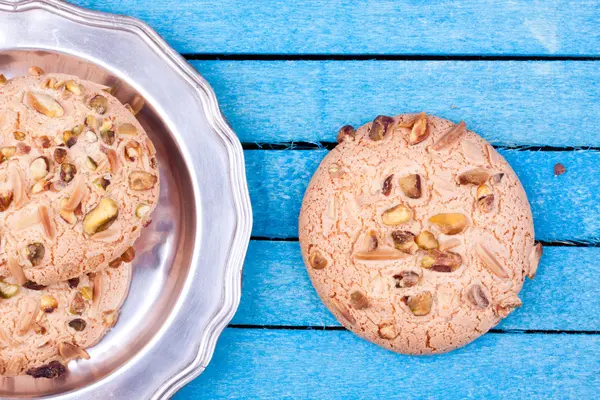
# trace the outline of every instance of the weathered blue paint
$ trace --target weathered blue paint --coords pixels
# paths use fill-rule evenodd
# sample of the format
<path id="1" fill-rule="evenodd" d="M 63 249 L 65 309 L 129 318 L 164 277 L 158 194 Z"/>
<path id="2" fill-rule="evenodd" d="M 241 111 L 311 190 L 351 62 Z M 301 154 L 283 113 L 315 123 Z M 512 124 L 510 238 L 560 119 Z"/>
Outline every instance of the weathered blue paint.
<path id="1" fill-rule="evenodd" d="M 512 166 L 521 180 L 529 197 L 533 213 L 537 239 L 547 241 L 576 241 L 597 243 L 600 233 L 600 199 L 597 194 L 597 189 L 600 185 L 600 175 L 597 171 L 600 164 L 600 151 L 561 151 L 557 152 L 505 150 L 500 151 Z M 254 216 L 253 236 L 276 238 L 297 237 L 297 221 L 304 192 L 312 175 L 321 160 L 326 155 L 326 150 L 302 151 L 275 151 L 249 150 L 245 152 L 248 178 Z M 554 176 L 553 166 L 560 162 L 567 168 L 567 172 L 560 176 Z"/>
<path id="2" fill-rule="evenodd" d="M 204 75 L 215 89 L 223 111 L 242 141 L 267 143 L 301 141 L 334 141 L 339 128 L 346 124 L 358 126 L 368 122 L 379 114 L 395 114 L 424 111 L 456 121 L 465 120 L 468 127 L 496 145 L 600 146 L 597 122 L 600 118 L 600 69 L 595 61 L 285 61 L 193 61 L 193 65 Z"/>
<path id="3" fill-rule="evenodd" d="M 531 399 L 596 399 L 600 385 L 600 365 L 597 352 L 600 347 L 600 335 L 488 334 L 466 347 L 444 355 L 420 357 L 398 355 L 371 344 L 346 331 L 291 331 L 229 328 L 218 342 L 215 356 L 205 373 L 181 391 L 174 399 L 309 399 Z"/>
<path id="4" fill-rule="evenodd" d="M 397 355 L 374 346 L 345 331 L 252 329 L 226 329 L 207 371 L 178 394 L 175 399 L 252 398 L 487 398 L 596 398 L 600 387 L 600 362 L 599 265 L 600 247 L 547 247 L 537 278 L 526 283 L 521 295 L 525 304 L 497 327 L 502 333 L 490 333 L 468 346 L 445 355 L 418 358 Z M 378 114 L 424 111 L 458 121 L 464 119 L 470 128 L 498 146 L 599 147 L 600 94 L 600 61 L 380 61 L 273 61 L 195 61 L 191 62 L 215 88 L 225 115 L 244 143 L 334 142 L 337 129 L 344 124 L 362 125 Z M 129 14 L 148 22 L 181 53 L 263 56 L 270 54 L 368 56 L 440 55 L 511 56 L 600 56 L 600 4 L 596 1 L 540 0 L 530 1 L 452 0 L 435 2 L 422 0 L 338 0 L 313 2 L 301 0 L 145 0 L 72 0 L 76 4 L 110 12 Z M 502 150 L 522 180 L 531 202 L 538 240 L 597 243 L 600 236 L 600 202 L 598 198 L 600 151 L 528 151 Z M 303 266 L 297 242 L 252 241 L 245 267 L 242 303 L 233 323 L 238 325 L 307 327 L 340 326 L 317 298 Z M 326 151 L 245 151 L 255 222 L 253 235 L 288 239 L 297 236 L 297 218 L 304 189 Z M 552 168 L 559 161 L 567 167 L 567 174 L 554 178 Z M 572 334 L 531 333 L 531 331 L 568 331 Z"/>
<path id="5" fill-rule="evenodd" d="M 597 28 L 600 5 L 596 0 L 497 1 L 475 0 L 432 1 L 422 0 L 392 0 L 370 1 L 326 0 L 316 1 L 294 0 L 127 0 L 71 0 L 76 4 L 109 12 L 127 14 L 140 18 L 155 28 L 177 50 L 184 53 L 255 54 L 407 54 L 449 55 L 598 55 L 600 50 L 600 33 Z"/>
<path id="6" fill-rule="evenodd" d="M 532 280 L 527 279 L 520 295 L 524 304 L 522 308 L 516 310 L 496 328 L 505 330 L 595 331 L 600 331 L 600 315 L 597 311 L 600 301 L 600 265 L 597 261 L 600 257 L 600 248 L 547 247 L 536 277 Z M 298 242 L 251 241 L 243 275 L 244 293 L 239 309 L 232 323 L 239 325 L 309 326 L 313 327 L 340 326 L 321 302 L 311 284 L 302 260 Z"/>

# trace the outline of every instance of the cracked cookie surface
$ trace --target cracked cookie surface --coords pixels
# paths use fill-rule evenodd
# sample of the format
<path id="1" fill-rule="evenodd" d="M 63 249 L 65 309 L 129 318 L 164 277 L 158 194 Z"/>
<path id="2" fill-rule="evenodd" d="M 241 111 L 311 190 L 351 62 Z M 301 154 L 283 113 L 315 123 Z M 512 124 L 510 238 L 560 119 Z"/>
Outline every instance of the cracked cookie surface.
<path id="1" fill-rule="evenodd" d="M 342 127 L 338 136 L 339 145 L 326 156 L 315 173 L 305 194 L 299 221 L 299 236 L 303 257 L 313 284 L 322 300 L 342 325 L 362 337 L 391 350 L 407 354 L 442 353 L 465 345 L 489 330 L 521 303 L 518 297 L 526 275 L 533 276 L 541 255 L 541 246 L 535 245 L 531 211 L 526 195 L 516 175 L 507 162 L 483 139 L 460 124 L 421 113 L 390 117 L 382 116 L 356 130 L 349 126 Z"/>
<path id="2" fill-rule="evenodd" d="M 0 246 L 0 276 L 12 276 L 22 283 L 26 280 L 48 285 L 102 269 L 125 252 L 140 235 L 142 229 L 149 221 L 158 199 L 159 179 L 156 151 L 143 128 L 129 108 L 107 92 L 106 87 L 64 74 L 45 74 L 39 70 L 39 75 L 13 78 L 0 86 L 0 231 L 2 235 Z"/>
<path id="3" fill-rule="evenodd" d="M 66 372 L 66 366 L 70 359 L 89 358 L 85 349 L 95 345 L 117 321 L 119 310 L 128 292 L 131 275 L 131 264 L 123 263 L 117 268 L 108 268 L 103 271 L 46 287 L 42 287 L 29 284 L 24 287 L 19 287 L 12 278 L 0 281 L 0 295 L 6 294 L 6 289 L 18 286 L 18 292 L 6 299 L 0 299 L 0 376 L 14 376 L 28 374 L 37 377 L 54 378 Z"/>

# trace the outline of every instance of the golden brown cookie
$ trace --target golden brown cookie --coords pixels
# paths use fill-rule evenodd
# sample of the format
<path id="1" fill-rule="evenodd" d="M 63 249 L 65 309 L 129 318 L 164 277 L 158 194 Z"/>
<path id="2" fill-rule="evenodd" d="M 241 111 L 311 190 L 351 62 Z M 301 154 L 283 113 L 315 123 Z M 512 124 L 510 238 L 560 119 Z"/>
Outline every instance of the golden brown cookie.
<path id="1" fill-rule="evenodd" d="M 103 86 L 68 75 L 43 73 L 38 76 L 17 77 L 0 86 L 0 229 L 2 236 L 0 247 L 0 276 L 13 276 L 21 283 L 27 280 L 46 285 L 100 270 L 123 253 L 140 235 L 141 229 L 149 220 L 158 200 L 159 178 L 154 146 L 131 111 L 106 91 Z"/>
<path id="2" fill-rule="evenodd" d="M 117 321 L 119 310 L 128 292 L 131 275 L 131 265 L 124 263 L 117 268 L 108 268 L 103 271 L 46 287 L 39 286 L 30 282 L 23 287 L 15 284 L 13 277 L 0 281 L 0 375 L 9 376 L 28 374 L 35 377 L 54 378 L 65 373 L 67 363 L 72 359 L 85 359 L 89 357 L 85 349 L 95 345 Z"/>
<path id="3" fill-rule="evenodd" d="M 409 354 L 425 354 L 445 352 L 467 344 L 486 332 L 522 303 L 518 296 L 526 275 L 534 276 L 542 247 L 534 245 L 534 231 L 529 203 L 517 176 L 506 161 L 483 139 L 460 124 L 423 114 L 392 117 L 382 116 L 356 130 L 349 126 L 343 127 L 338 138 L 341 143 L 326 156 L 311 180 L 303 202 L 299 224 L 299 234 L 302 253 L 312 282 L 327 307 L 345 327 L 364 338 L 394 351 Z"/>

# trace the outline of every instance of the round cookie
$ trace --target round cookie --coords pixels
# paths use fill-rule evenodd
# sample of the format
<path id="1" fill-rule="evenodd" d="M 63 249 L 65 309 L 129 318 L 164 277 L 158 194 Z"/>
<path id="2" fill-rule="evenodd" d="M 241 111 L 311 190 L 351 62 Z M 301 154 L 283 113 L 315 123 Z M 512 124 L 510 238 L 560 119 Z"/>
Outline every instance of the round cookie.
<path id="1" fill-rule="evenodd" d="M 422 113 L 390 117 L 382 116 L 356 130 L 349 126 L 342 127 L 338 139 L 340 144 L 326 156 L 315 173 L 305 194 L 299 221 L 299 235 L 302 253 L 313 285 L 328 308 L 345 327 L 362 337 L 391 350 L 407 354 L 442 353 L 467 344 L 486 332 L 522 303 L 518 296 L 526 275 L 533 277 L 541 254 L 541 245 L 535 245 L 532 218 L 526 195 L 516 175 L 507 162 L 483 139 L 466 128 L 464 123 L 458 124 Z"/>
<path id="2" fill-rule="evenodd" d="M 159 178 L 155 149 L 142 127 L 130 110 L 106 91 L 106 87 L 71 76 L 59 74 L 43 74 L 39 76 L 17 77 L 0 86 L 0 231 L 2 235 L 0 246 L 0 276 L 14 275 L 21 283 L 28 280 L 47 285 L 99 270 L 126 251 L 140 235 L 142 227 L 147 224 L 158 200 Z"/>
<path id="3" fill-rule="evenodd" d="M 90 277 L 87 275 L 46 287 L 27 286 L 33 289 L 15 286 L 13 277 L 0 282 L 0 295 L 11 294 L 16 287 L 20 290 L 8 299 L 0 298 L 0 375 L 11 376 L 27 374 L 36 377 L 53 378 L 66 373 L 66 364 L 72 359 L 89 357 L 85 349 L 95 345 L 116 322 L 120 308 L 128 292 L 131 275 L 131 264 L 123 264 L 117 268 L 108 268 Z"/>

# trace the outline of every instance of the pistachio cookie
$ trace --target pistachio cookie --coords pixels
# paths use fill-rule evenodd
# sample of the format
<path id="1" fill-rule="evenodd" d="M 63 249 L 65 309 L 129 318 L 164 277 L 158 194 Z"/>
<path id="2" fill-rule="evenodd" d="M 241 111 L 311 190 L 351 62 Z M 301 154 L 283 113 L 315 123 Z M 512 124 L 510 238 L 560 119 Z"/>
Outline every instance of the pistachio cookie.
<path id="1" fill-rule="evenodd" d="M 541 255 L 541 245 L 534 245 L 534 231 L 529 203 L 517 176 L 506 161 L 485 140 L 467 129 L 463 122 L 458 124 L 422 113 L 394 117 L 378 116 L 374 121 L 355 130 L 350 126 L 342 127 L 338 137 L 339 145 L 327 155 L 312 178 L 304 198 L 299 223 L 299 234 L 302 253 L 313 285 L 328 308 L 345 327 L 362 337 L 391 350 L 407 354 L 426 354 L 446 352 L 469 343 L 493 327 L 522 303 L 518 296 L 526 276 L 533 277 Z"/>
<path id="2" fill-rule="evenodd" d="M 0 375 L 11 376 L 27 374 L 37 378 L 54 378 L 66 374 L 66 364 L 73 359 L 88 359 L 89 355 L 84 349 L 95 345 L 117 321 L 119 310 L 128 292 L 131 275 L 131 264 L 124 263 L 116 268 L 108 268 L 103 271 L 73 279 L 46 287 L 29 282 L 24 287 L 17 285 L 13 278 L 0 281 Z"/>
<path id="3" fill-rule="evenodd" d="M 71 76 L 59 74 L 44 74 L 40 69 L 32 68 L 33 76 L 13 78 L 0 87 L 0 230 L 2 234 L 0 246 L 0 276 L 13 275 L 21 284 L 27 280 L 47 285 L 100 270 L 119 257 L 139 236 L 156 205 L 159 191 L 159 176 L 154 146 L 130 109 L 106 91 L 106 87 Z"/>

